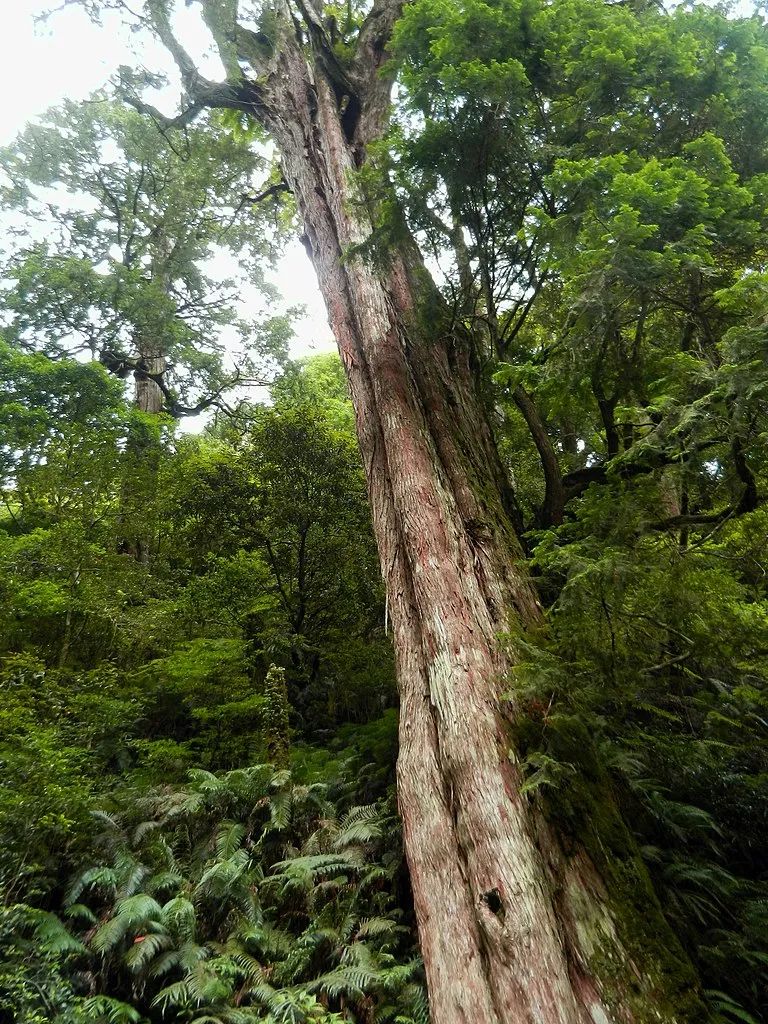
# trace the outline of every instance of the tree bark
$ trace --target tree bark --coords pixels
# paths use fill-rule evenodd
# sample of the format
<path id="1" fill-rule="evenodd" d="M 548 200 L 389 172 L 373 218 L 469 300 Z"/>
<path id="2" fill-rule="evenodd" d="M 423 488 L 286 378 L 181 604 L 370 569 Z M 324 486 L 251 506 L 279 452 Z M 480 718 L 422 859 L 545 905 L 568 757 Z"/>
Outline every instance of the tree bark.
<path id="1" fill-rule="evenodd" d="M 149 564 L 152 556 L 152 506 L 156 492 L 161 450 L 158 438 L 151 423 L 139 421 L 131 424 L 125 454 L 125 471 L 121 492 L 121 516 L 124 532 L 117 547 L 121 553 L 129 554 L 142 564 Z M 158 418 L 164 409 L 164 395 L 154 377 L 162 375 L 166 368 L 167 361 L 161 346 L 144 342 L 140 338 L 137 344 L 138 358 L 134 376 L 134 405 L 138 412 Z"/>
<path id="2" fill-rule="evenodd" d="M 154 378 L 161 376 L 166 371 L 166 360 L 161 347 L 154 345 L 150 345 L 142 343 L 138 347 L 139 360 L 137 368 L 134 372 L 134 405 L 141 412 L 153 415 L 159 415 L 163 411 L 164 397 L 160 387 Z"/>
<path id="3" fill-rule="evenodd" d="M 394 633 L 401 701 L 398 793 L 433 1024 L 577 1024 L 640 1021 L 693 1021 L 701 1010 L 691 971 L 665 924 L 604 783 L 600 798 L 611 829 L 621 834 L 623 873 L 634 872 L 632 891 L 642 890 L 661 950 L 644 951 L 627 941 L 633 923 L 621 918 L 608 875 L 578 835 L 559 839 L 534 802 L 521 792 L 521 771 L 510 728 L 521 709 L 505 697 L 515 646 L 499 637 L 541 622 L 541 609 L 525 571 L 510 512 L 514 510 L 492 437 L 473 360 L 472 340 L 450 325 L 408 236 L 377 262 L 354 251 L 371 240 L 374 219 L 353 184 L 367 142 L 380 136 L 386 124 L 390 84 L 379 74 L 397 4 L 377 3 L 361 29 L 357 56 L 347 72 L 335 65 L 313 8 L 302 8 L 305 24 L 299 34 L 287 14 L 267 65 L 256 60 L 248 31 L 222 33 L 221 50 L 241 38 L 241 59 L 254 61 L 254 78 L 227 93 L 195 76 L 179 43 L 167 39 L 197 103 L 217 102 L 252 111 L 268 129 L 281 153 L 283 173 L 294 194 L 350 387 Z M 633 896 L 629 918 L 642 900 Z"/>

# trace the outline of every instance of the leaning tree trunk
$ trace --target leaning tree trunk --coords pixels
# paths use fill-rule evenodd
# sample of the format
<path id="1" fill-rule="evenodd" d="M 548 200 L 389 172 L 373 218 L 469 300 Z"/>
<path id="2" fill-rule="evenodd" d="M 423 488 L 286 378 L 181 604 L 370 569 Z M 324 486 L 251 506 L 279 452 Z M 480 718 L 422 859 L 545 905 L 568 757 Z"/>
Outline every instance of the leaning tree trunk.
<path id="1" fill-rule="evenodd" d="M 317 67 L 312 74 L 299 48 L 285 47 L 278 78 L 281 88 L 280 116 L 269 123 L 282 155 L 284 173 L 297 199 L 307 241 L 349 381 L 394 630 L 401 704 L 398 792 L 434 1024 L 604 1021 L 693 1019 L 701 1007 L 692 991 L 692 974 L 663 921 L 637 860 L 623 853 L 649 903 L 642 910 L 660 931 L 661 955 L 638 956 L 606 882 L 581 843 L 572 841 L 568 854 L 521 790 L 521 770 L 510 740 L 510 720 L 516 709 L 503 699 L 515 650 L 498 636 L 539 621 L 541 613 L 505 508 L 503 477 L 476 383 L 468 338 L 427 328 L 441 319 L 436 299 L 409 242 L 388 254 L 386 270 L 351 252 L 370 238 L 374 226 L 352 183 L 358 151 L 340 114 L 336 90 Z"/>
<path id="2" fill-rule="evenodd" d="M 691 1021 L 702 1015 L 693 973 L 662 917 L 630 838 L 613 807 L 610 789 L 596 767 L 587 783 L 595 798 L 584 797 L 584 834 L 557 835 L 534 802 L 521 792 L 521 771 L 510 728 L 520 710 L 505 698 L 515 645 L 499 638 L 539 622 L 542 612 L 524 570 L 506 487 L 473 368 L 471 339 L 450 328 L 408 235 L 375 262 L 359 252 L 373 236 L 373 216 L 353 185 L 367 143 L 385 131 L 390 85 L 379 73 L 398 3 L 378 0 L 364 23 L 350 70 L 340 69 L 315 8 L 301 2 L 302 29 L 285 8 L 279 38 L 268 56 L 254 31 L 222 24 L 225 9 L 218 0 L 207 0 L 207 18 L 233 82 L 249 60 L 254 74 L 235 85 L 218 86 L 202 79 L 155 5 L 155 26 L 177 61 L 193 103 L 180 124 L 206 103 L 249 110 L 266 125 L 281 154 L 283 173 L 296 198 L 306 240 L 349 382 L 394 633 L 401 701 L 398 793 L 433 1024 L 575 1024 L 641 1021 Z M 600 821 L 588 821 L 593 806 Z"/>

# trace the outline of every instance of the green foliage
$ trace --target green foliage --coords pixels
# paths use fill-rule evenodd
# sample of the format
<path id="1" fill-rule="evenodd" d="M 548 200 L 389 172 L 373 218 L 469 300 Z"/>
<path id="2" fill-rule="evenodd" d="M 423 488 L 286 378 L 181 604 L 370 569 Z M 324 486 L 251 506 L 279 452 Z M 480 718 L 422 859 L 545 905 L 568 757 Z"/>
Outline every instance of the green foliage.
<path id="1" fill-rule="evenodd" d="M 388 641 L 383 634 L 380 575 L 358 453 L 338 358 L 334 355 L 292 368 L 274 389 L 274 406 L 256 410 L 243 431 L 219 428 L 215 439 L 188 440 L 180 448 L 165 517 L 177 549 L 186 551 L 186 566 L 197 575 L 180 600 L 180 611 L 195 632 L 216 628 L 240 633 L 246 640 L 253 670 L 262 681 L 271 663 L 284 667 L 292 711 L 303 731 L 326 728 L 339 719 L 365 719 L 376 716 L 395 696 Z"/>
<path id="2" fill-rule="evenodd" d="M 85 917 L 90 971 L 98 988 L 106 983 L 140 1013 L 151 1015 L 154 1006 L 188 1020 L 256 1018 L 264 1010 L 270 1020 L 333 1020 L 341 999 L 349 1006 L 366 1005 L 371 1020 L 386 1021 L 408 1015 L 422 1000 L 419 963 L 413 952 L 410 929 L 403 926 L 390 889 L 400 862 L 398 830 L 387 803 L 339 811 L 329 802 L 326 784 L 296 785 L 288 771 L 259 766 L 218 775 L 197 770 L 185 788 L 158 790 L 108 820 L 103 841 L 109 856 L 103 867 L 88 869 L 71 887 L 67 902 L 76 919 Z M 49 914 L 57 935 L 64 927 Z"/>
<path id="3" fill-rule="evenodd" d="M 0 759 L 8 784 L 0 796 L 1 882 L 7 901 L 43 896 L 68 864 L 78 863 L 94 837 L 90 811 L 96 792 L 142 791 L 158 782 L 181 783 L 190 767 L 233 768 L 267 757 L 285 762 L 289 728 L 300 742 L 341 722 L 375 717 L 394 697 L 389 646 L 383 635 L 378 572 L 349 410 L 337 359 L 295 368 L 275 393 L 276 405 L 259 411 L 225 438 L 175 438 L 167 431 L 155 434 L 156 469 L 146 480 L 129 444 L 136 420 L 102 367 L 45 357 L 5 345 L 0 350 L 10 386 L 0 403 L 6 459 L 3 495 L 7 514 L 0 521 L 0 556 L 4 572 L 0 586 L 3 711 Z M 127 528 L 126 486 L 140 509 L 149 558 L 142 563 L 123 550 Z M 275 702 L 266 670 L 275 662 L 293 699 Z M 354 756 L 342 741 L 336 764 Z M 377 776 L 387 777 L 391 754 Z"/>
<path id="4" fill-rule="evenodd" d="M 83 104 L 68 101 L 27 128 L 0 156 L 5 182 L 1 197 L 17 219 L 14 243 L 5 260 L 4 320 L 13 339 L 50 354 L 89 352 L 121 380 L 133 374 L 139 387 L 144 371 L 159 374 L 161 406 L 173 417 L 199 412 L 242 383 L 274 373 L 276 360 L 283 359 L 290 328 L 287 316 L 263 314 L 252 322 L 242 319 L 236 301 L 245 284 L 268 300 L 275 298 L 263 272 L 280 250 L 280 231 L 260 209 L 254 213 L 248 201 L 271 171 L 267 163 L 250 144 L 253 134 L 213 117 L 183 132 L 161 132 L 155 124 L 108 93 L 102 91 Z M 210 267 L 213 253 L 237 253 L 237 269 L 230 277 Z"/>
<path id="5" fill-rule="evenodd" d="M 766 825 L 765 658 L 768 618 L 763 586 L 732 575 L 744 533 L 766 526 L 762 510 L 722 529 L 717 542 L 681 549 L 658 538 L 639 535 L 615 511 L 631 512 L 632 493 L 609 495 L 598 489 L 583 497 L 578 518 L 541 542 L 536 552 L 542 572 L 556 579 L 560 596 L 550 611 L 550 635 L 530 645 L 515 675 L 512 693 L 527 710 L 521 740 L 528 751 L 529 789 L 538 789 L 560 821 L 578 821 L 585 783 L 592 786 L 593 768 L 583 760 L 587 745 L 578 738 L 588 732 L 610 771 L 611 785 L 625 811 L 668 918 L 696 960 L 707 983 L 725 992 L 738 1013 L 757 1015 L 764 995 L 759 964 L 765 964 L 765 882 L 758 865 Z M 727 1020 L 728 1012 L 715 994 L 714 1002 Z"/>

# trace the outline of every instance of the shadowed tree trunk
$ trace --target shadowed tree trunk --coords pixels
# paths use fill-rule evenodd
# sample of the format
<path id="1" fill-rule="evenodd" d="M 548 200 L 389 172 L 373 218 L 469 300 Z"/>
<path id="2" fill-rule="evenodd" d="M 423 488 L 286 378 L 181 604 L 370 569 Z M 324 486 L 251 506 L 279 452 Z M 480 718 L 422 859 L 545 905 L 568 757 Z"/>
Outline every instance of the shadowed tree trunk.
<path id="1" fill-rule="evenodd" d="M 545 481 L 545 494 L 541 512 L 541 524 L 546 527 L 560 525 L 563 519 L 566 496 L 565 488 L 557 455 L 548 432 L 534 401 L 522 386 L 518 385 L 514 390 L 512 396 L 517 407 L 525 421 L 538 452 Z"/>
<path id="2" fill-rule="evenodd" d="M 693 1021 L 701 1012 L 691 969 L 665 924 L 634 848 L 611 802 L 610 787 L 595 769 L 596 800 L 605 832 L 594 845 L 578 836 L 557 837 L 534 802 L 521 792 L 521 770 L 510 738 L 518 708 L 503 696 L 516 652 L 498 636 L 539 623 L 541 610 L 526 574 L 513 524 L 514 506 L 499 462 L 475 371 L 472 337 L 449 327 L 438 297 L 407 234 L 381 264 L 351 254 L 371 238 L 373 215 L 355 191 L 354 176 L 368 144 L 386 128 L 391 83 L 380 71 L 398 5 L 387 0 L 375 3 L 360 32 L 356 57 L 343 69 L 336 60 L 318 11 L 303 5 L 301 26 L 281 7 L 269 50 L 255 32 L 226 21 L 227 4 L 214 0 L 204 6 L 232 82 L 221 86 L 203 79 L 173 35 L 160 3 L 152 4 L 156 30 L 178 62 L 191 107 L 167 124 L 184 124 L 205 104 L 245 109 L 265 124 L 281 153 L 283 173 L 294 195 L 348 379 L 394 631 L 401 704 L 398 795 L 434 1024 L 577 1024 L 631 1021 Z M 628 911 L 622 914 L 614 880 L 621 877 Z M 630 934 L 650 931 L 656 944 L 646 948 Z"/>
<path id="3" fill-rule="evenodd" d="M 142 564 L 148 564 L 152 556 L 152 539 L 154 530 L 150 513 L 155 497 L 161 452 L 159 438 L 150 419 L 139 420 L 131 424 L 125 454 L 125 469 L 121 492 L 121 510 L 122 532 L 118 547 L 121 553 L 130 555 Z M 159 417 L 164 410 L 164 394 L 157 381 L 165 371 L 167 363 L 162 347 L 139 339 L 136 346 L 138 354 L 134 371 L 134 406 L 139 413 L 151 418 Z"/>
<path id="4" fill-rule="evenodd" d="M 276 767 L 283 768 L 288 767 L 290 750 L 289 727 L 289 708 L 284 669 L 273 664 L 269 668 L 264 682 L 263 691 L 265 702 L 263 716 L 269 759 Z"/>
<path id="5" fill-rule="evenodd" d="M 156 379 L 164 374 L 166 367 L 166 359 L 162 349 L 156 345 L 141 343 L 138 347 L 138 365 L 134 372 L 134 405 L 140 412 L 158 416 L 163 410 L 164 402 L 164 395 Z"/>

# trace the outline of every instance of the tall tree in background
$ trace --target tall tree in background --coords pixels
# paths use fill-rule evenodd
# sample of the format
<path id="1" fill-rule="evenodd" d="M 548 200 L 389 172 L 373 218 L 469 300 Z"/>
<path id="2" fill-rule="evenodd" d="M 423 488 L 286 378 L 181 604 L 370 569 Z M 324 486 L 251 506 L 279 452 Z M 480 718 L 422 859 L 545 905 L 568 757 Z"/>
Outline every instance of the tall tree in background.
<path id="1" fill-rule="evenodd" d="M 270 165 L 248 140 L 237 139 L 211 120 L 186 131 L 161 134 L 148 120 L 108 95 L 96 95 L 84 104 L 69 103 L 48 113 L 41 123 L 30 126 L 1 157 L 7 184 L 4 199 L 21 224 L 5 269 L 12 286 L 4 299 L 9 336 L 25 347 L 55 353 L 88 351 L 118 378 L 134 377 L 134 408 L 149 419 L 136 418 L 126 449 L 126 481 L 122 499 L 125 534 L 120 548 L 143 562 L 151 558 L 151 502 L 159 457 L 157 434 L 161 412 L 176 418 L 225 405 L 239 386 L 267 382 L 284 352 L 289 328 L 287 315 L 243 319 L 240 308 L 243 289 L 268 300 L 276 297 L 266 277 L 279 246 L 280 230 L 272 210 L 258 203 Z"/>
<path id="2" fill-rule="evenodd" d="M 68 102 L 28 128 L 0 157 L 5 180 L 3 200 L 16 219 L 5 270 L 12 287 L 4 300 L 10 335 L 21 343 L 48 353 L 89 351 L 117 376 L 134 378 L 135 408 L 148 414 L 192 415 L 223 402 L 239 384 L 265 383 L 287 339 L 287 319 L 279 316 L 244 320 L 237 305 L 246 286 L 269 301 L 276 296 L 265 278 L 280 244 L 280 231 L 272 210 L 256 202 L 269 172 L 269 163 L 248 141 L 236 140 L 211 119 L 185 131 L 161 135 L 150 122 L 115 99 L 101 93 L 84 104 Z"/>
<path id="3" fill-rule="evenodd" d="M 426 273 L 419 252 L 386 192 L 384 202 L 368 199 L 356 179 L 369 149 L 387 133 L 393 70 L 387 64 L 387 48 L 401 5 L 393 0 L 377 0 L 364 16 L 341 25 L 318 5 L 277 2 L 257 13 L 231 0 L 203 0 L 201 6 L 228 77 L 222 84 L 206 80 L 172 30 L 172 4 L 154 0 L 143 6 L 143 17 L 174 56 L 188 100 L 178 117 L 165 118 L 135 96 L 135 105 L 169 129 L 190 124 L 205 107 L 224 107 L 248 114 L 264 126 L 280 152 L 282 172 L 294 195 L 349 381 L 396 641 L 401 700 L 399 798 L 420 935 L 435 1023 L 538 1021 L 696 1020 L 704 1015 L 692 970 L 662 918 L 646 876 L 598 768 L 592 780 L 600 825 L 591 856 L 579 836 L 558 837 L 525 792 L 509 729 L 520 709 L 502 696 L 517 649 L 498 638 L 540 623 L 540 608 L 521 564 L 517 513 L 494 444 L 478 373 L 486 339 L 445 303 Z M 552 60 L 545 31 L 537 40 L 528 6 L 501 5 L 497 28 L 511 47 L 533 48 L 539 63 Z M 409 8 L 428 36 L 435 12 L 416 3 Z M 645 31 L 644 15 L 627 12 L 638 35 Z M 526 70 L 515 61 L 510 69 L 523 81 Z M 577 31 L 562 49 L 579 42 Z"/>

